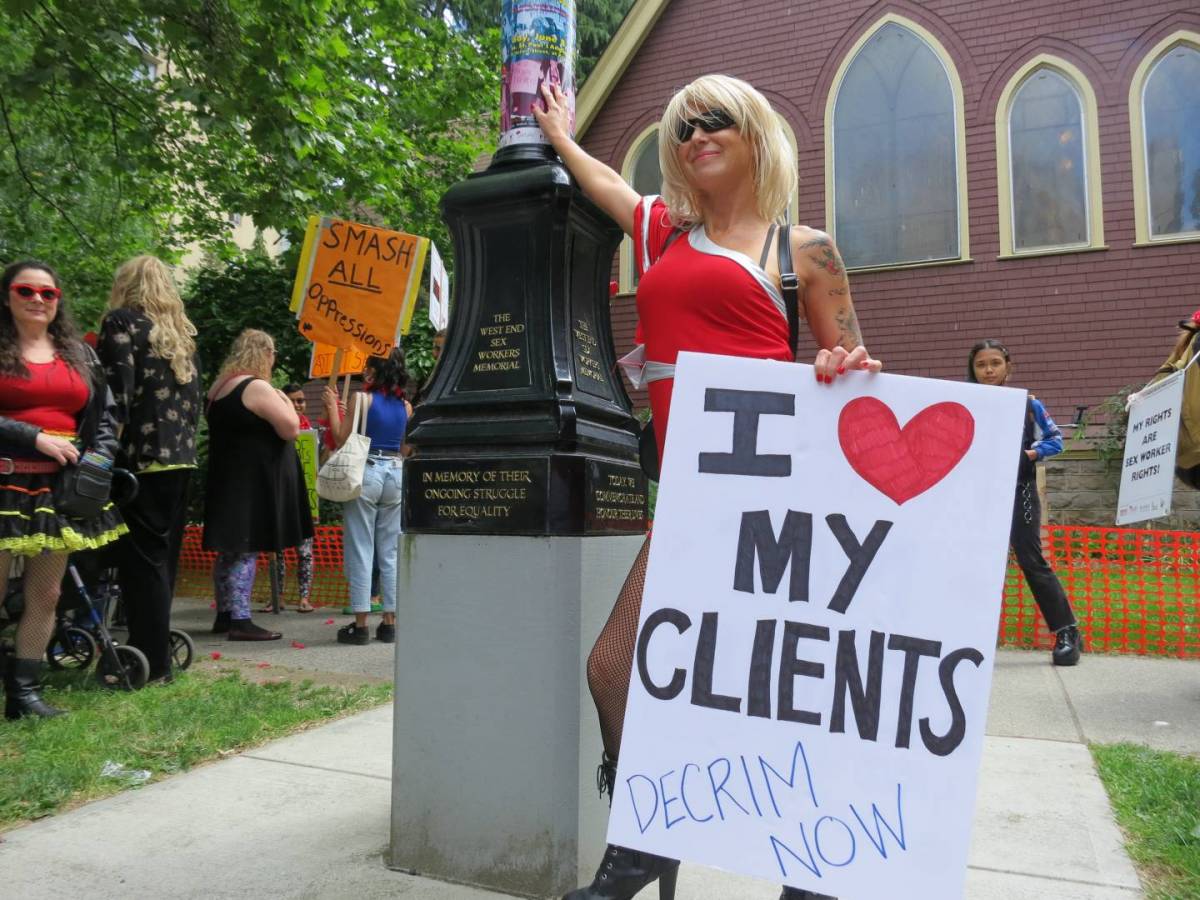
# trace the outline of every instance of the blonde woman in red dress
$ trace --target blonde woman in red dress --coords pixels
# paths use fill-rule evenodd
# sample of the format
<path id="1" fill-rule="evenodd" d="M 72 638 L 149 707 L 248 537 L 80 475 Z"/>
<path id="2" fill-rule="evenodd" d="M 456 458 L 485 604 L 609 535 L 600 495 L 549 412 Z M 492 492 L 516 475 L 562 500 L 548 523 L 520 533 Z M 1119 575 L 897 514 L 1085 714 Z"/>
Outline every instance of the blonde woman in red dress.
<path id="1" fill-rule="evenodd" d="M 637 300 L 640 339 L 644 340 L 648 389 L 661 459 L 677 354 L 683 350 L 792 362 L 787 313 L 774 250 L 777 223 L 784 218 L 797 186 L 797 163 L 778 117 L 764 97 L 744 80 L 712 74 L 683 87 L 668 103 L 659 127 L 659 158 L 663 179 L 663 196 L 640 197 L 613 169 L 589 155 L 570 138 L 567 100 L 557 87 L 543 89 L 543 107 L 534 113 L 545 135 L 581 187 L 632 238 L 639 281 Z M 843 263 L 830 237 L 815 229 L 796 225 L 789 234 L 803 316 L 818 347 L 814 363 L 815 378 L 827 385 L 849 370 L 878 371 L 883 367 L 863 345 Z M 612 794 L 649 545 L 647 538 L 588 661 L 588 680 L 599 714 L 605 751 L 599 779 Z M 658 879 L 662 900 L 673 897 L 678 861 L 609 845 L 593 884 L 568 894 L 569 900 L 613 900 L 628 898 Z M 785 900 L 819 897 L 809 892 L 784 888 Z"/>

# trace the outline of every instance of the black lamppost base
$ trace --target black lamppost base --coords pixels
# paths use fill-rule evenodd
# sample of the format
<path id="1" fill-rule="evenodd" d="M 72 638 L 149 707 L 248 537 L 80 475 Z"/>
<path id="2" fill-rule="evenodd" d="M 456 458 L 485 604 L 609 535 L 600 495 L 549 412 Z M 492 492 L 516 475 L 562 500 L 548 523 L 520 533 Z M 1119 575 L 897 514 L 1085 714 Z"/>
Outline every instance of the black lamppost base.
<path id="1" fill-rule="evenodd" d="M 558 162 L 558 158 L 553 149 L 548 144 L 534 143 L 519 143 L 499 148 L 493 156 L 487 172 L 499 171 L 514 165 L 541 164 Z"/>
<path id="2" fill-rule="evenodd" d="M 453 313 L 443 354 L 424 401 L 416 411 L 409 439 L 418 453 L 406 463 L 405 530 L 428 533 L 540 534 L 608 534 L 645 531 L 647 483 L 637 464 L 637 424 L 615 363 L 608 304 L 612 257 L 622 235 L 611 219 L 582 194 L 548 145 L 522 143 L 499 150 L 488 170 L 454 186 L 442 199 L 443 213 L 453 235 L 457 265 Z"/>

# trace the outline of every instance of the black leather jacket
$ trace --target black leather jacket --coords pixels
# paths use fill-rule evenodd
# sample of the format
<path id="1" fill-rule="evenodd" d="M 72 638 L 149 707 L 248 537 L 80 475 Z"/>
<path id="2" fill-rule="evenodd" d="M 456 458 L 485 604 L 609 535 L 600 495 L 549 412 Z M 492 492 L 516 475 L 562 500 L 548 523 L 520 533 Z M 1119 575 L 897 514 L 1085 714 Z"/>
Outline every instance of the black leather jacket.
<path id="1" fill-rule="evenodd" d="M 76 417 L 77 445 L 82 450 L 91 450 L 114 459 L 119 447 L 116 430 L 115 405 L 112 394 L 108 387 L 104 369 L 92 348 L 84 344 L 89 364 L 91 385 L 88 402 Z M 23 457 L 41 456 L 35 448 L 36 439 L 41 429 L 37 426 L 0 415 L 0 456 L 18 454 Z"/>

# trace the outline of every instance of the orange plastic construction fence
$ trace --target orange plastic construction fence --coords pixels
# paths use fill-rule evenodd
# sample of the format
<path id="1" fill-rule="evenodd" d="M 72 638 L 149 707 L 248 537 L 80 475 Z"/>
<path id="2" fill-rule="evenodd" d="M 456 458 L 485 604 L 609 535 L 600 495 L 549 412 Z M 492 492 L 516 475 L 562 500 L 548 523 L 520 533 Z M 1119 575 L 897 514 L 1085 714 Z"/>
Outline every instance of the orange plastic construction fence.
<path id="1" fill-rule="evenodd" d="M 1089 651 L 1200 658 L 1200 532 L 1140 530 L 1075 526 L 1051 526 L 1043 531 L 1045 556 L 1061 580 L 1079 620 Z M 1054 642 L 1016 564 L 1010 559 L 1000 619 L 999 642 L 1010 646 L 1048 648 Z M 341 526 L 318 526 L 314 543 L 314 581 L 310 600 L 317 605 L 346 606 L 349 598 L 342 566 L 343 554 Z M 201 529 L 193 525 L 185 534 L 177 588 L 179 596 L 212 598 L 211 570 L 215 554 L 200 549 Z M 266 555 L 261 555 L 254 591 L 255 600 L 270 601 L 270 583 Z M 296 602 L 295 551 L 285 551 L 287 573 L 282 595 L 284 602 Z"/>
<path id="2" fill-rule="evenodd" d="M 313 546 L 313 581 L 310 597 L 311 604 L 342 607 L 348 605 L 348 587 L 343 571 L 342 526 L 316 526 Z M 201 549 L 202 527 L 190 525 L 185 531 L 177 578 L 176 595 L 213 599 L 212 570 L 216 552 Z M 285 578 L 281 588 L 281 602 L 292 604 L 298 601 L 297 562 L 294 548 L 284 551 L 285 565 Z M 271 594 L 268 553 L 259 555 L 253 594 L 254 601 L 269 603 Z"/>
<path id="3" fill-rule="evenodd" d="M 1086 648 L 1091 651 L 1191 658 L 1200 658 L 1200 532 L 1143 530 L 1076 526 L 1050 526 L 1043 530 L 1045 557 L 1061 581 L 1084 633 Z M 1010 560 L 1000 624 L 1000 643 L 1028 647 L 1050 647 L 1053 642 L 1029 590 L 1015 563 Z"/>

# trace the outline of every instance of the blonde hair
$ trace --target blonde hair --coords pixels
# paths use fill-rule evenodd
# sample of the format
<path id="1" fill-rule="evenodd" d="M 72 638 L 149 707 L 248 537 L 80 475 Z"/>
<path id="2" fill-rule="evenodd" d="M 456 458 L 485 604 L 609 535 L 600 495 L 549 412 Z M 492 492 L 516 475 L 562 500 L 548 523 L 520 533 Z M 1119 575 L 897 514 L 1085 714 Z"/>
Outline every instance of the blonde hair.
<path id="1" fill-rule="evenodd" d="M 680 142 L 676 133 L 680 124 L 716 109 L 724 110 L 733 119 L 740 134 L 750 145 L 753 154 L 755 192 L 760 215 L 767 220 L 782 219 L 797 188 L 797 162 L 780 117 L 762 94 L 745 81 L 725 75 L 715 74 L 700 77 L 677 92 L 668 103 L 661 120 L 659 134 L 659 159 L 663 178 L 662 195 L 674 224 L 686 228 L 704 221 L 698 199 L 686 180 L 676 152 Z"/>
<path id="2" fill-rule="evenodd" d="M 143 312 L 152 322 L 149 339 L 153 354 L 168 362 L 179 384 L 188 384 L 197 374 L 194 359 L 196 351 L 195 337 L 197 330 L 186 314 L 169 269 L 163 262 L 153 256 L 143 255 L 128 260 L 116 271 L 108 305 L 109 310 L 126 308 Z"/>
<path id="3" fill-rule="evenodd" d="M 214 382 L 214 386 L 223 382 L 228 375 L 236 373 L 247 373 L 268 381 L 270 380 L 275 348 L 273 338 L 261 330 L 246 328 L 235 338 L 228 355 L 224 361 Z"/>

